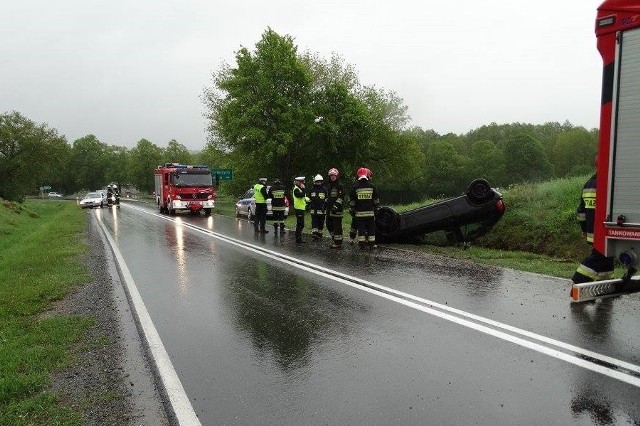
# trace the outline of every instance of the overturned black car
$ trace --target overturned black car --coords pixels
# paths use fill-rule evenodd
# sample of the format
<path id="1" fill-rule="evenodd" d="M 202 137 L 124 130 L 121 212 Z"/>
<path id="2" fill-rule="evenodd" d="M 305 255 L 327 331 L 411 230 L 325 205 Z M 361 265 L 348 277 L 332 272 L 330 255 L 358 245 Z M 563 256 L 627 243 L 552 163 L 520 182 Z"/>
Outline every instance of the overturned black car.
<path id="1" fill-rule="evenodd" d="M 466 192 L 460 196 L 440 201 L 402 213 L 397 212 L 391 207 L 381 207 L 376 215 L 376 239 L 380 242 L 418 242 L 427 234 L 437 231 L 444 231 L 449 244 L 468 243 L 485 234 L 497 223 L 504 214 L 505 206 L 500 193 L 491 187 L 485 179 L 476 179 L 469 186 Z"/>

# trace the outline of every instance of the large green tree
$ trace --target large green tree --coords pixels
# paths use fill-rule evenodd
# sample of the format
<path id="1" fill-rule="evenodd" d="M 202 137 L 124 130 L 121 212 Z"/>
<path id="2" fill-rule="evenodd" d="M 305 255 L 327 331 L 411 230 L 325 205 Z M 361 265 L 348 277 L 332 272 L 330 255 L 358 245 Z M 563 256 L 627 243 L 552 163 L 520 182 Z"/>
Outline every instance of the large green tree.
<path id="1" fill-rule="evenodd" d="M 37 193 L 38 187 L 52 182 L 44 182 L 45 175 L 48 179 L 61 178 L 61 174 L 52 173 L 53 170 L 62 170 L 68 147 L 66 140 L 46 124 L 37 124 L 16 111 L 0 115 L 0 197 L 5 199 L 21 201 L 26 194 Z"/>
<path id="2" fill-rule="evenodd" d="M 541 142 L 537 140 L 528 134 L 521 133 L 505 140 L 502 147 L 505 159 L 505 171 L 507 183 L 535 182 L 547 179 L 551 176 L 552 167 L 545 153 Z"/>
<path id="3" fill-rule="evenodd" d="M 431 196 L 448 196 L 457 195 L 463 191 L 466 184 L 464 177 L 464 170 L 466 165 L 465 158 L 457 152 L 455 148 L 450 142 L 444 141 L 436 141 L 429 145 L 427 149 L 424 171 L 426 181 L 425 186 L 427 194 Z"/>
<path id="4" fill-rule="evenodd" d="M 130 166 L 130 173 L 129 180 L 139 191 L 150 193 L 155 189 L 154 172 L 155 168 L 162 164 L 162 149 L 146 139 L 141 139 L 131 151 L 130 156 L 131 161 Z"/>
<path id="5" fill-rule="evenodd" d="M 210 128 L 212 135 L 209 141 L 218 144 L 217 148 L 226 151 L 234 151 L 242 155 L 243 162 L 250 167 L 254 175 L 273 173 L 275 169 L 282 178 L 292 177 L 304 159 L 302 147 L 309 136 L 309 129 L 315 118 L 311 107 L 310 94 L 312 77 L 308 68 L 298 59 L 296 47 L 291 36 L 281 36 L 269 28 L 256 45 L 255 53 L 243 47 L 236 54 L 237 67 L 232 68 L 224 66 L 214 79 L 216 87 L 205 90 L 205 101 L 209 108 Z"/>
<path id="6" fill-rule="evenodd" d="M 163 158 L 164 162 L 175 163 L 188 164 L 192 164 L 193 157 L 189 151 L 185 146 L 174 139 L 168 142 L 168 147 L 163 150 Z"/>
<path id="7" fill-rule="evenodd" d="M 71 164 L 74 170 L 76 187 L 79 189 L 94 190 L 104 187 L 107 183 L 107 170 L 108 146 L 102 142 L 95 136 L 91 134 L 78 139 L 73 142 L 71 158 Z"/>
<path id="8" fill-rule="evenodd" d="M 579 127 L 558 135 L 553 148 L 552 164 L 553 163 L 555 176 L 560 177 L 581 175 L 589 173 L 593 171 L 593 159 L 597 151 L 597 142 L 595 133 Z"/>

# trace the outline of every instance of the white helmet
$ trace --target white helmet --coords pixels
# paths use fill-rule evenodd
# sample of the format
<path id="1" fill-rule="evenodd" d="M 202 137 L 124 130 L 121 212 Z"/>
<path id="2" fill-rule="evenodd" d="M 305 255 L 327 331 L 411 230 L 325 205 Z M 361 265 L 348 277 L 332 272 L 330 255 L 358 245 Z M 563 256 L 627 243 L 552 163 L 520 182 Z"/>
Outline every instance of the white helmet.
<path id="1" fill-rule="evenodd" d="M 318 182 L 318 181 L 322 182 L 323 181 L 323 177 L 319 174 L 317 174 L 314 178 L 314 182 Z"/>

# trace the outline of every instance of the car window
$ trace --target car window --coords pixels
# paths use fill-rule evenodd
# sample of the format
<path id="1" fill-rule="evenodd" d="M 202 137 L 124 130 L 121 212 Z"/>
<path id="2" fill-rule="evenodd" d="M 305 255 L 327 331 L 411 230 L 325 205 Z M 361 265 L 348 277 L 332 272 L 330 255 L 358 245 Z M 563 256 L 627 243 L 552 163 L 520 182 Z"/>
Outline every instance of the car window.
<path id="1" fill-rule="evenodd" d="M 101 198 L 100 194 L 96 193 L 89 193 L 84 197 L 87 198 Z"/>
<path id="2" fill-rule="evenodd" d="M 242 198 L 245 199 L 254 197 L 253 196 L 254 190 L 252 189 L 250 189 L 244 194 Z"/>

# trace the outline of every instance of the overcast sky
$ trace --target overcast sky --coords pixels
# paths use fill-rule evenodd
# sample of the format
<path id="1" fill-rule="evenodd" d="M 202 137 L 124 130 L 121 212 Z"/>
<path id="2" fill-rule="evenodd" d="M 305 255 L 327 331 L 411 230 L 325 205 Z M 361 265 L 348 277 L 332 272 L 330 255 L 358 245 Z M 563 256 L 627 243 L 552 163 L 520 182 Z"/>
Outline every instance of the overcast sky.
<path id="1" fill-rule="evenodd" d="M 206 142 L 204 107 L 200 98 L 204 87 L 212 84 L 212 75 L 225 62 L 235 66 L 234 54 L 242 45 L 252 51 L 268 26 L 279 34 L 292 36 L 300 51 L 312 51 L 327 59 L 335 52 L 356 68 L 361 83 L 396 92 L 408 107 L 411 124 L 443 134 L 451 132 L 461 134 L 489 123 L 568 121 L 589 128 L 598 126 L 602 62 L 595 45 L 594 22 L 600 0 L 540 0 L 533 3 L 515 0 L 410 1 L 346 0 L 316 1 L 294 0 L 172 1 L 4 0 L 0 2 L 0 113 L 16 110 L 37 123 L 46 122 L 70 141 L 91 133 L 107 144 L 132 147 L 143 137 L 164 148 L 172 138 L 194 150 L 201 150 Z"/>

